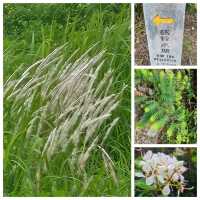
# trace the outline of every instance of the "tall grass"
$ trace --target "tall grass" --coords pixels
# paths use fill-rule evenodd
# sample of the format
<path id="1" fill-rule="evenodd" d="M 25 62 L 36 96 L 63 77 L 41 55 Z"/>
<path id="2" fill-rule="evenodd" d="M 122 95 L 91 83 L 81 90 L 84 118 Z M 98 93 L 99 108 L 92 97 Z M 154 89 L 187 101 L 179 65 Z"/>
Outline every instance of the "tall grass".
<path id="1" fill-rule="evenodd" d="M 19 79 L 13 79 L 15 73 L 5 82 L 4 89 L 4 101 L 11 106 L 9 115 L 10 119 L 16 121 L 17 126 L 15 127 L 13 135 L 20 133 L 24 135 L 23 139 L 24 146 L 35 137 L 40 138 L 41 142 L 37 150 L 40 162 L 36 171 L 36 190 L 38 194 L 40 190 L 40 175 L 48 170 L 49 160 L 53 160 L 56 155 L 62 152 L 65 153 L 65 166 L 73 173 L 80 177 L 84 177 L 84 184 L 88 185 L 92 178 L 87 176 L 87 172 L 86 165 L 93 151 L 100 151 L 107 171 L 110 173 L 115 183 L 119 183 L 114 169 L 114 165 L 112 160 L 104 148 L 104 144 L 113 127 L 118 122 L 119 118 L 112 119 L 107 125 L 105 130 L 100 129 L 107 119 L 112 115 L 112 111 L 119 105 L 119 94 L 109 94 L 110 87 L 113 79 L 111 70 L 105 73 L 101 79 L 97 81 L 100 72 L 104 62 L 102 59 L 104 52 L 100 52 L 95 56 L 91 58 L 88 57 L 89 50 L 73 63 L 70 62 L 75 53 L 65 62 L 61 53 L 63 46 L 56 49 L 49 55 L 45 58 L 33 64 L 23 72 Z M 6 150 L 5 158 L 6 156 L 5 164 L 6 168 L 11 162 L 9 159 L 11 152 Z"/>
<path id="2" fill-rule="evenodd" d="M 14 34 L 8 24 L 4 22 L 7 32 L 4 33 L 4 196 L 11 196 L 126 196 L 130 195 L 130 68 L 130 11 L 128 5 L 120 5 L 117 11 L 112 11 L 112 4 L 107 4 L 103 6 L 90 4 L 82 4 L 73 15 L 74 6 L 71 11 L 71 4 L 69 4 L 68 21 L 65 25 L 60 25 L 52 14 L 52 19 L 48 23 L 32 22 L 19 33 Z M 90 13 L 87 19 L 80 20 L 80 13 Z M 28 6 L 18 4 L 15 9 L 23 13 L 20 9 Z M 47 5 L 35 4 L 45 12 Z M 35 12 L 35 7 L 31 4 L 31 11 Z M 11 20 L 8 14 L 8 21 Z"/>

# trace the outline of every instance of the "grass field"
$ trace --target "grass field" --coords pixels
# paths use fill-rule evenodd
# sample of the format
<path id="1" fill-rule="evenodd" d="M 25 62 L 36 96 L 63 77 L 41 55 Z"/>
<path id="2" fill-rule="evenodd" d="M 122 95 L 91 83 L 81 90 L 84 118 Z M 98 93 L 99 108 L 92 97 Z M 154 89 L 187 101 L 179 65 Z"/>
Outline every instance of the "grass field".
<path id="1" fill-rule="evenodd" d="M 130 67 L 130 4 L 125 4 L 4 4 L 4 196 L 130 196 L 130 158 L 130 82 L 131 78 Z M 101 106 L 103 111 L 96 112 Z M 64 131 L 63 137 L 58 130 Z M 39 60 L 35 66 L 29 67 Z M 74 124 L 66 125 L 69 121 Z M 60 50 L 53 51 L 61 46 Z M 66 131 L 71 138 L 67 136 Z M 59 90 L 62 86 L 63 90 Z"/>

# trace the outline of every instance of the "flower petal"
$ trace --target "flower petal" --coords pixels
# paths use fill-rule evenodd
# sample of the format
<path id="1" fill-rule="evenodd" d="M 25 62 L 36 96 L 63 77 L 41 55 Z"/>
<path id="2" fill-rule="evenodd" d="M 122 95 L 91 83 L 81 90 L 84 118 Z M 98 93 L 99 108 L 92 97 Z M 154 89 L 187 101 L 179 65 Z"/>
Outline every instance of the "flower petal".
<path id="1" fill-rule="evenodd" d="M 141 177 L 145 177 L 143 173 L 141 172 L 135 172 L 135 176 L 138 177 L 143 178 Z"/>
<path id="2" fill-rule="evenodd" d="M 179 179 L 179 174 L 178 173 L 174 173 L 173 177 L 172 175 L 172 180 L 174 181 L 178 181 Z"/>
<path id="3" fill-rule="evenodd" d="M 147 162 L 144 166 L 143 164 L 142 170 L 146 173 L 149 174 L 151 170 L 151 168 L 149 164 Z"/>
<path id="4" fill-rule="evenodd" d="M 183 172 L 187 171 L 187 168 L 183 166 L 181 166 L 180 169 L 181 173 L 185 173 Z"/>
<path id="5" fill-rule="evenodd" d="M 146 162 L 142 160 L 142 162 L 141 160 L 139 164 L 141 165 L 139 166 L 142 166 L 146 164 Z"/>
<path id="6" fill-rule="evenodd" d="M 183 183 L 184 183 L 184 176 L 180 175 L 180 182 Z"/>
<path id="7" fill-rule="evenodd" d="M 152 174 L 152 176 L 146 178 L 146 183 L 147 185 L 151 185 L 155 182 L 155 178 Z"/>
<path id="8" fill-rule="evenodd" d="M 165 182 L 164 177 L 163 175 L 158 175 L 157 178 L 159 182 L 163 184 Z"/>
<path id="9" fill-rule="evenodd" d="M 176 163 L 176 167 L 182 167 L 184 163 L 184 161 L 177 161 Z"/>
<path id="10" fill-rule="evenodd" d="M 167 186 L 166 184 L 162 190 L 162 194 L 165 196 L 168 196 L 170 194 L 170 190 L 169 185 L 168 183 Z"/>
<path id="11" fill-rule="evenodd" d="M 145 155 L 143 157 L 144 160 L 150 160 L 153 154 L 152 151 L 148 150 L 150 151 L 147 151 Z"/>

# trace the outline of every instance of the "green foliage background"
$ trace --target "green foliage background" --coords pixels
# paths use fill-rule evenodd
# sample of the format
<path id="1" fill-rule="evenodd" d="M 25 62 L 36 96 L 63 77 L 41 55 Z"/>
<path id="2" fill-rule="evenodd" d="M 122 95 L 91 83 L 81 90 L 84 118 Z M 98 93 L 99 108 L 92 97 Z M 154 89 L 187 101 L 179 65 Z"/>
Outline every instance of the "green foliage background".
<path id="1" fill-rule="evenodd" d="M 79 54 L 83 53 L 93 44 L 98 43 L 97 48 L 93 50 L 93 54 L 99 50 L 106 49 L 106 57 L 105 70 L 112 67 L 115 79 L 112 86 L 112 92 L 119 92 L 126 83 L 127 87 L 123 95 L 120 104 L 113 117 L 120 116 L 120 123 L 114 128 L 107 141 L 107 150 L 114 161 L 119 181 L 119 186 L 115 185 L 111 177 L 103 171 L 104 166 L 100 163 L 98 154 L 93 156 L 91 164 L 87 167 L 91 170 L 92 174 L 96 174 L 87 191 L 80 193 L 82 186 L 75 174 L 72 178 L 67 169 L 59 169 L 64 159 L 58 158 L 52 162 L 48 174 L 43 174 L 39 193 L 36 189 L 36 171 L 35 167 L 38 160 L 37 154 L 38 148 L 41 144 L 41 140 L 38 137 L 26 143 L 24 139 L 24 133 L 15 132 L 15 124 L 9 116 L 10 108 L 8 104 L 4 103 L 4 195 L 7 196 L 105 196 L 130 196 L 130 79 L 131 75 L 130 70 L 130 4 L 4 4 L 4 82 L 21 65 L 21 69 L 18 75 L 31 64 L 39 59 L 44 57 L 57 47 L 67 43 L 64 53 L 67 59 L 75 50 L 79 48 Z M 59 156 L 64 158 L 64 155 Z"/>

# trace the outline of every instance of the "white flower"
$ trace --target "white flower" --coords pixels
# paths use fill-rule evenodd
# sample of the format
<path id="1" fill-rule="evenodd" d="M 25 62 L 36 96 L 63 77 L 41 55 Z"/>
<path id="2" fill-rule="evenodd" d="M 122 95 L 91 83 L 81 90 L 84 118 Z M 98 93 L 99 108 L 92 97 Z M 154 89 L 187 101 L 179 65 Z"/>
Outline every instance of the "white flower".
<path id="1" fill-rule="evenodd" d="M 187 169 L 184 165 L 184 161 L 178 161 L 176 157 L 168 155 L 164 153 L 154 153 L 151 151 L 147 151 L 142 158 L 143 158 L 141 162 L 140 160 L 141 169 L 142 167 L 142 172 L 137 172 L 136 171 L 135 176 L 141 178 L 145 178 L 146 184 L 149 185 L 153 185 L 157 186 L 154 188 L 161 188 L 161 191 L 164 196 L 168 196 L 170 193 L 170 185 L 173 184 L 177 185 L 178 189 L 179 192 L 181 188 L 185 186 L 185 182 L 183 174 Z"/>

